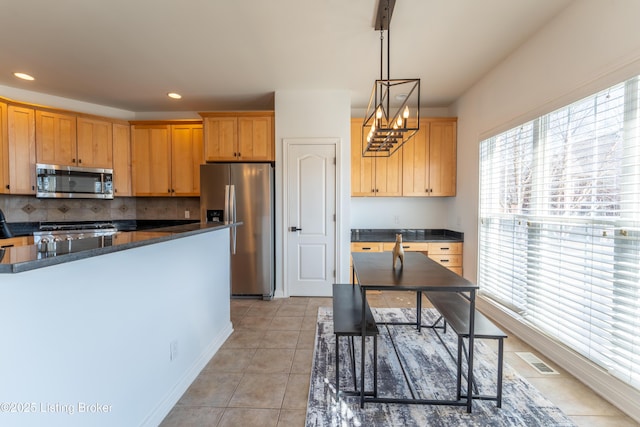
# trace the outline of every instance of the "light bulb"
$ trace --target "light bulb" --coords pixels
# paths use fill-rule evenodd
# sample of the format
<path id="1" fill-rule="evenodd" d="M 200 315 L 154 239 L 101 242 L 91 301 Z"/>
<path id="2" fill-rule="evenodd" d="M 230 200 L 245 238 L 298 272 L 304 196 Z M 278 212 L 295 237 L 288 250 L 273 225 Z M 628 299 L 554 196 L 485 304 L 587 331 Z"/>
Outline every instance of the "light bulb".
<path id="1" fill-rule="evenodd" d="M 407 119 L 408 118 L 410 113 L 409 114 L 409 110 L 408 106 L 405 106 L 405 108 L 403 114 L 404 119 Z"/>

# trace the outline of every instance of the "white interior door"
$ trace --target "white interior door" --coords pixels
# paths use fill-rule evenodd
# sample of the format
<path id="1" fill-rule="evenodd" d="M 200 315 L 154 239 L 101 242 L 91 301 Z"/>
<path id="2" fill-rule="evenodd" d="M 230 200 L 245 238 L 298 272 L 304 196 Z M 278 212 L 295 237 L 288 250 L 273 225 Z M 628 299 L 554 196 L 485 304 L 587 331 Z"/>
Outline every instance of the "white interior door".
<path id="1" fill-rule="evenodd" d="M 336 146 L 332 144 L 289 144 L 287 152 L 287 219 L 286 223 L 287 243 L 287 281 L 290 296 L 331 296 L 331 286 L 335 279 L 336 203 Z"/>

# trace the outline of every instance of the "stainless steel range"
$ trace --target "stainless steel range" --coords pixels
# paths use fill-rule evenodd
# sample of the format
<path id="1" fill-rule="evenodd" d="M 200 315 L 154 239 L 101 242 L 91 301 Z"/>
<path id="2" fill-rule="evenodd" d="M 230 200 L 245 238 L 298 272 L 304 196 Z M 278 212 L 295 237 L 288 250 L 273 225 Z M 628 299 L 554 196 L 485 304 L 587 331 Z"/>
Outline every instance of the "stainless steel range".
<path id="1" fill-rule="evenodd" d="M 118 231 L 115 225 L 110 222 L 81 222 L 77 223 L 41 223 L 38 231 L 33 233 L 34 242 L 38 247 L 38 252 L 40 257 L 47 257 L 76 252 L 83 250 L 94 249 L 112 245 L 113 241 L 113 237 Z"/>

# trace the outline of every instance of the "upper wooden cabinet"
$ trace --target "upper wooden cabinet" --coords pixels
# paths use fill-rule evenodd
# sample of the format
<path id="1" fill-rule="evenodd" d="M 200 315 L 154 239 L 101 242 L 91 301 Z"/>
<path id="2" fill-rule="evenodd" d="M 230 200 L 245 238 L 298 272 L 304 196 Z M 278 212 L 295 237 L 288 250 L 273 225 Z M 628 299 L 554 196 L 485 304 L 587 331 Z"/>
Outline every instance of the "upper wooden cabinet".
<path id="1" fill-rule="evenodd" d="M 0 116 L 3 123 L 6 123 L 6 133 L 2 129 L 4 124 L 0 124 L 0 129 L 3 133 L 0 137 L 0 147 L 2 151 L 0 155 L 2 170 L 0 174 L 2 185 L 0 192 L 10 194 L 24 194 L 28 195 L 35 194 L 35 171 L 36 155 L 35 132 L 35 109 L 11 105 L 1 104 Z"/>
<path id="2" fill-rule="evenodd" d="M 123 196 L 132 196 L 131 177 L 131 155 L 130 126 L 127 124 L 114 123 L 112 128 L 113 142 L 113 176 L 114 196 L 118 197 Z"/>
<path id="3" fill-rule="evenodd" d="M 363 157 L 361 140 L 362 136 L 362 119 L 351 119 L 351 150 L 352 182 L 352 196 L 378 197 L 387 196 L 402 196 L 402 173 L 403 163 L 402 148 L 389 157 Z"/>
<path id="4" fill-rule="evenodd" d="M 172 193 L 176 196 L 199 196 L 200 192 L 200 166 L 203 162 L 203 126 L 200 124 L 171 125 L 171 154 Z"/>
<path id="5" fill-rule="evenodd" d="M 436 196 L 456 196 L 456 119 L 426 119 L 421 122 L 420 129 L 415 136 L 403 145 L 403 196 L 415 197 Z"/>
<path id="6" fill-rule="evenodd" d="M 102 168 L 113 168 L 112 138 L 112 122 L 104 119 L 54 112 L 46 110 L 36 110 L 36 137 L 37 163 Z"/>
<path id="7" fill-rule="evenodd" d="M 352 197 L 388 196 L 408 196 L 412 197 L 445 196 L 456 196 L 456 119 L 452 118 L 421 119 L 420 130 L 395 153 L 389 157 L 362 157 L 362 119 L 351 119 L 351 135 Z"/>
<path id="8" fill-rule="evenodd" d="M 202 124 L 189 122 L 170 124 L 155 123 L 151 124 L 137 123 L 132 126 L 131 152 L 132 156 L 132 180 L 133 196 L 199 196 L 199 165 L 203 163 Z"/>
<path id="9" fill-rule="evenodd" d="M 274 161 L 274 113 L 270 111 L 260 111 L 258 112 L 230 112 L 200 113 L 204 122 L 204 155 L 205 161 L 215 162 L 220 161 L 240 162 L 245 161 Z"/>
<path id="10" fill-rule="evenodd" d="M 110 121 L 84 117 L 77 117 L 77 153 L 76 157 L 78 166 L 113 169 L 113 123 Z"/>
<path id="11" fill-rule="evenodd" d="M 6 103 L 0 102 L 0 193 L 4 193 L 8 192 L 9 178 L 9 163 L 8 140 L 8 116 L 7 111 L 8 107 Z"/>
<path id="12" fill-rule="evenodd" d="M 36 158 L 38 163 L 61 165 L 77 165 L 77 146 L 76 115 L 71 115 L 40 110 L 36 110 Z"/>

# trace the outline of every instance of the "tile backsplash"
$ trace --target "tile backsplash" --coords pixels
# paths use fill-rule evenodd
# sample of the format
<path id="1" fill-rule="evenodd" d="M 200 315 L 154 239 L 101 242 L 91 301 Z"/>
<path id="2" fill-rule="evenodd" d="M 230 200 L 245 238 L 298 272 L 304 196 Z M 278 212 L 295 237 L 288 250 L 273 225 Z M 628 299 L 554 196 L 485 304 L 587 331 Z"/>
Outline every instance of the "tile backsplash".
<path id="1" fill-rule="evenodd" d="M 198 220 L 200 215 L 199 206 L 199 198 L 195 197 L 140 198 L 130 197 L 116 198 L 112 200 L 84 199 L 38 199 L 32 196 L 6 195 L 0 195 L 0 208 L 5 214 L 7 222 L 38 222 L 89 221 L 128 220 L 186 219 L 185 211 L 188 211 L 189 219 Z"/>

